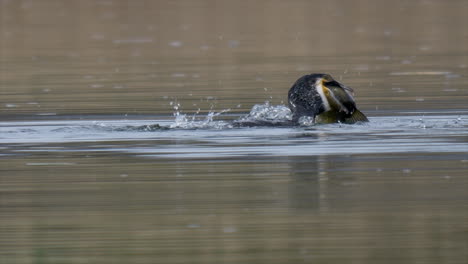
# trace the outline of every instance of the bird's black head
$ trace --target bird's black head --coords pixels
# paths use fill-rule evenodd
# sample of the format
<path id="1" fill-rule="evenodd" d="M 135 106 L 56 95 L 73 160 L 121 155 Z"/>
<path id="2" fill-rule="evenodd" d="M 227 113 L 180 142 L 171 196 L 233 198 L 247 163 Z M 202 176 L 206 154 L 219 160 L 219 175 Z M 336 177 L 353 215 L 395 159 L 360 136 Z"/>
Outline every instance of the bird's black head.
<path id="1" fill-rule="evenodd" d="M 334 79 L 330 74 L 316 73 L 311 73 L 313 74 L 306 75 L 308 81 L 310 85 L 316 85 L 318 80 L 323 86 L 328 87 L 339 87 L 344 89 L 352 93 L 353 89 L 347 86 L 346 86 L 339 82 Z"/>

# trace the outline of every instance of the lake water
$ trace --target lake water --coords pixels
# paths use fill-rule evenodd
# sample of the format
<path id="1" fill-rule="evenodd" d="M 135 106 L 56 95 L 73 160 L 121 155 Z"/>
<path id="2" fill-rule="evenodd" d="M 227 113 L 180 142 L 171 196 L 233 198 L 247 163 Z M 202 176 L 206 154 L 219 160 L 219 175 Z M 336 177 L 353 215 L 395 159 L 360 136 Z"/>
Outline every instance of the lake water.
<path id="1" fill-rule="evenodd" d="M 197 1 L 16 1 L 0 0 L 0 263 L 468 263 L 468 59 L 468 2 L 464 1 Z M 286 92 L 298 77 L 313 72 L 326 72 L 353 88 L 358 106 L 370 119 L 370 123 L 291 126 Z"/>

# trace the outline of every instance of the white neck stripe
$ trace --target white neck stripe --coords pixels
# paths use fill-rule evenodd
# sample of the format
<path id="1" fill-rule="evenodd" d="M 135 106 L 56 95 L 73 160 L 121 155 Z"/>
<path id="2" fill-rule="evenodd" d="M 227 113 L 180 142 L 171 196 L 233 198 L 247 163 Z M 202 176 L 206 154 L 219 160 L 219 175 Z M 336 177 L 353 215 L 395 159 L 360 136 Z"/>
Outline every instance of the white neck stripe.
<path id="1" fill-rule="evenodd" d="M 322 99 L 325 110 L 326 111 L 332 110 L 331 109 L 331 108 L 327 98 L 325 94 L 324 89 L 322 82 L 322 79 L 318 79 L 315 84 L 316 85 L 316 89 L 321 98 Z"/>

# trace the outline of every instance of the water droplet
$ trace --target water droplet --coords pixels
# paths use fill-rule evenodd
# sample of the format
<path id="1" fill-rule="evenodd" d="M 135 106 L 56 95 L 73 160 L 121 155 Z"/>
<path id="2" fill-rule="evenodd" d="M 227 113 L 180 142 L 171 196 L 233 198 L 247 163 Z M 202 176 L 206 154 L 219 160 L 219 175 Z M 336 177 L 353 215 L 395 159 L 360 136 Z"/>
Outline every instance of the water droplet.
<path id="1" fill-rule="evenodd" d="M 419 50 L 423 51 L 427 51 L 431 50 L 431 47 L 427 45 L 422 45 L 424 46 L 420 46 L 419 49 Z"/>
<path id="2" fill-rule="evenodd" d="M 171 76 L 171 77 L 176 78 L 182 78 L 186 76 L 186 74 L 184 73 L 173 73 Z"/>
<path id="3" fill-rule="evenodd" d="M 91 35 L 91 39 L 96 40 L 104 40 L 105 38 L 104 34 L 100 33 L 94 33 Z"/>
<path id="4" fill-rule="evenodd" d="M 105 86 L 101 84 L 100 84 L 91 84 L 90 87 L 93 88 L 101 88 Z"/>
<path id="5" fill-rule="evenodd" d="M 228 46 L 231 48 L 235 48 L 239 46 L 240 42 L 237 40 L 232 40 L 228 41 Z"/>
<path id="6" fill-rule="evenodd" d="M 386 61 L 391 59 L 391 57 L 389 56 L 378 56 L 377 55 L 376 60 L 382 60 Z"/>
<path id="7" fill-rule="evenodd" d="M 170 46 L 175 47 L 179 47 L 183 46 L 183 43 L 180 41 L 173 41 L 169 43 Z"/>
<path id="8" fill-rule="evenodd" d="M 201 48 L 200 49 L 204 51 L 205 51 L 211 48 L 209 45 L 203 45 L 199 47 Z"/>
<path id="9" fill-rule="evenodd" d="M 237 232 L 237 228 L 233 226 L 227 226 L 229 227 L 224 227 L 223 230 L 224 233 L 233 233 Z"/>
<path id="10" fill-rule="evenodd" d="M 196 224 L 193 223 L 189 224 L 185 227 L 190 228 L 199 228 L 202 226 L 200 224 Z"/>

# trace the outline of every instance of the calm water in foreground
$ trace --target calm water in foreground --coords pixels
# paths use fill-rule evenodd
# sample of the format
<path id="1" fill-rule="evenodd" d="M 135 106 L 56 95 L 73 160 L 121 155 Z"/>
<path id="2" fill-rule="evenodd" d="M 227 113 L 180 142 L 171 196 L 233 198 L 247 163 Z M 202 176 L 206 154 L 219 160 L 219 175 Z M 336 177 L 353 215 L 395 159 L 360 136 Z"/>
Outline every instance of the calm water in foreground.
<path id="1" fill-rule="evenodd" d="M 330 0 L 324 1 L 161 1 L 88 0 L 78 1 L 0 1 L 0 263 L 215 263 L 425 263 L 468 263 L 468 20 L 468 2 L 463 0 L 439 1 Z M 355 89 L 358 107 L 369 116 L 370 123 L 350 125 L 289 126 L 290 112 L 285 106 L 287 90 L 297 78 L 310 72 L 326 72 Z"/>

